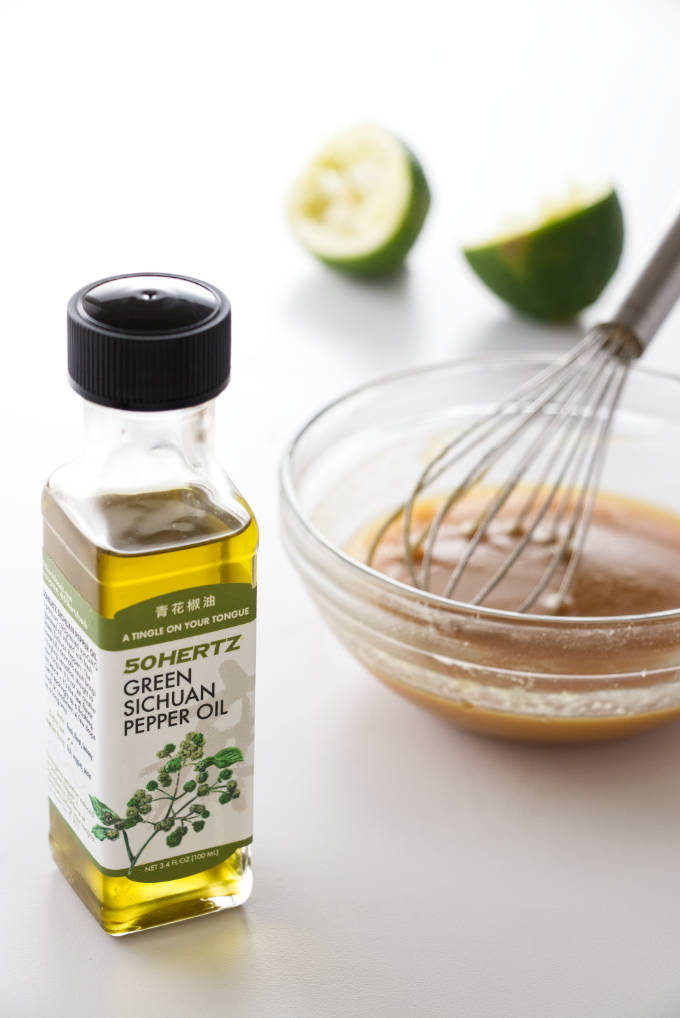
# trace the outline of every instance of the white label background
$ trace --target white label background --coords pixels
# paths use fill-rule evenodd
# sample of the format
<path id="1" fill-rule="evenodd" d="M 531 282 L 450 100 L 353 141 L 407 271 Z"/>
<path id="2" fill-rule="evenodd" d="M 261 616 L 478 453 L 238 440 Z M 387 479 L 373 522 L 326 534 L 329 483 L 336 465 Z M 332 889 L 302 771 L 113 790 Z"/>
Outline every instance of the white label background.
<path id="1" fill-rule="evenodd" d="M 131 657 L 159 656 L 202 641 L 188 637 L 133 650 L 107 651 L 97 648 L 64 610 L 47 587 L 45 593 L 57 615 L 60 627 L 76 627 L 80 638 L 94 651 L 98 660 L 95 703 L 94 743 L 75 714 L 59 705 L 48 690 L 49 796 L 93 857 L 106 869 L 126 869 L 128 860 L 123 837 L 101 842 L 90 831 L 99 822 L 88 799 L 91 794 L 123 818 L 128 800 L 137 789 L 156 779 L 163 762 L 156 754 L 169 742 L 178 746 L 187 732 L 201 732 L 205 738 L 204 750 L 206 757 L 229 745 L 239 747 L 245 760 L 231 767 L 240 791 L 239 798 L 220 805 L 217 792 L 196 800 L 211 811 L 202 831 L 197 833 L 190 828 L 179 847 L 169 848 L 166 842 L 167 832 L 159 832 L 140 856 L 139 865 L 251 838 L 252 832 L 254 699 L 255 663 L 255 621 L 209 634 L 209 641 L 240 636 L 238 649 L 207 658 L 124 675 L 125 661 Z M 188 703 L 189 723 L 138 734 L 124 734 L 124 702 L 132 697 L 124 691 L 126 681 L 178 670 L 185 674 L 191 670 L 191 688 L 187 683 L 141 695 L 161 696 L 215 683 L 215 698 Z M 202 703 L 218 703 L 222 700 L 228 713 L 199 720 L 195 713 Z M 127 832 L 134 854 L 152 830 L 145 823 Z M 196 776 L 193 762 L 181 769 L 180 785 Z M 47 654 L 54 669 L 55 635 L 48 636 Z M 145 819 L 159 819 L 164 815 L 159 802 Z M 171 705 L 149 713 L 170 712 Z M 209 772 L 213 781 L 216 772 L 214 766 Z"/>

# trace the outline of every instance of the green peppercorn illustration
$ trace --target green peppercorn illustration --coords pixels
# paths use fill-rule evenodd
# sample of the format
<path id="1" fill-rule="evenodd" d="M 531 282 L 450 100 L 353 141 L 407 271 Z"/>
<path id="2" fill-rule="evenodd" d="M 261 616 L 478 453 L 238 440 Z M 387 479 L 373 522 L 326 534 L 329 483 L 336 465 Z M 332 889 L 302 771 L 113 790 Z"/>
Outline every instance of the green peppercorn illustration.
<path id="1" fill-rule="evenodd" d="M 204 756 L 205 736 L 197 731 L 184 736 L 176 756 L 176 746 L 169 742 L 155 754 L 157 759 L 167 761 L 159 765 L 158 777 L 148 781 L 145 788 L 137 788 L 128 800 L 124 819 L 94 796 L 90 796 L 91 807 L 100 823 L 90 829 L 98 841 L 118 840 L 122 831 L 125 837 L 121 840 L 129 860 L 128 876 L 132 873 L 147 845 L 160 833 L 165 833 L 167 847 L 175 849 L 190 831 L 201 833 L 211 813 L 203 803 L 193 801 L 197 796 L 203 799 L 215 792 L 218 802 L 223 805 L 240 796 L 236 781 L 232 779 L 232 765 L 243 760 L 242 752 L 234 746 L 221 749 L 212 756 Z M 208 770 L 211 766 L 217 767 L 219 780 L 227 782 L 226 789 L 217 789 L 210 782 Z M 192 764 L 196 775 L 182 783 L 173 777 Z M 141 824 L 135 847 L 127 832 Z M 166 789 L 165 793 L 152 797 L 159 787 Z M 148 825 L 153 829 L 149 836 Z"/>

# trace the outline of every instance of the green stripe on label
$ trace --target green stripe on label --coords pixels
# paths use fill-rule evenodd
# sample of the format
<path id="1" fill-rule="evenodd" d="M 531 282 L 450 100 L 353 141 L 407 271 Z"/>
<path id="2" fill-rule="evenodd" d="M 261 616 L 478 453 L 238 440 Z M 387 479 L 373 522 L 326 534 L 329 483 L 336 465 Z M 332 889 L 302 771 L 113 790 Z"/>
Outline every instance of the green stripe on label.
<path id="1" fill-rule="evenodd" d="M 121 650 L 198 637 L 204 634 L 248 623 L 256 619 L 256 588 L 246 583 L 213 584 L 187 588 L 145 600 L 121 610 L 111 619 L 98 615 L 61 572 L 47 553 L 43 553 L 45 584 L 72 618 L 97 646 L 104 650 Z"/>
<path id="2" fill-rule="evenodd" d="M 113 871 L 103 870 L 107 875 L 126 876 L 134 882 L 153 883 L 183 878 L 199 873 L 225 862 L 236 850 L 249 844 L 253 841 L 252 836 L 243 840 L 170 857 L 146 864 L 138 864 L 130 875 L 127 870 Z"/>

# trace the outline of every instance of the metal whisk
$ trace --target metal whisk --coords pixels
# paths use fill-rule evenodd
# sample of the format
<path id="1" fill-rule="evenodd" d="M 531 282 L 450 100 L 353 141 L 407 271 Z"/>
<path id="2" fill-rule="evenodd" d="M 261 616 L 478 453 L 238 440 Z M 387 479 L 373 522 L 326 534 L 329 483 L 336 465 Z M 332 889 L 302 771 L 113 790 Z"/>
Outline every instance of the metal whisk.
<path id="1" fill-rule="evenodd" d="M 541 577 L 516 610 L 527 613 L 545 593 L 546 610 L 555 613 L 563 606 L 583 551 L 606 458 L 607 442 L 615 412 L 631 363 L 643 352 L 680 295 L 680 213 L 654 252 L 610 323 L 596 325 L 574 349 L 530 380 L 448 442 L 424 468 L 407 498 L 383 523 L 373 538 L 366 560 L 370 566 L 386 533 L 403 516 L 404 560 L 414 586 L 430 591 L 434 551 L 444 520 L 501 463 L 506 479 L 493 486 L 473 526 L 467 528 L 465 547 L 443 590 L 443 597 L 452 598 L 477 549 L 512 496 L 521 501 L 508 529 L 519 540 L 469 603 L 482 606 L 496 588 L 507 577 L 541 527 L 548 527 L 553 550 Z M 417 534 L 414 519 L 416 506 L 442 477 L 458 466 L 460 474 L 428 523 Z M 530 472 L 537 479 L 524 480 Z"/>

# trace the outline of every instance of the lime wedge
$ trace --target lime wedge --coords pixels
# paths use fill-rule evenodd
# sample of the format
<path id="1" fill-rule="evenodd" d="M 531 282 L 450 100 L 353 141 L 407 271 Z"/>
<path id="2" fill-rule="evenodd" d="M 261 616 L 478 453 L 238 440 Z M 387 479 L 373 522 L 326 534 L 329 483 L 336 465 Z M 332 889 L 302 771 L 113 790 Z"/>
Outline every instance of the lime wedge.
<path id="1" fill-rule="evenodd" d="M 288 209 L 291 224 L 298 238 L 309 251 L 329 266 L 356 275 L 386 274 L 400 266 L 420 232 L 430 204 L 430 192 L 423 170 L 413 153 L 393 134 L 377 126 L 360 126 L 345 131 L 326 143 L 296 181 L 292 189 Z"/>
<path id="2" fill-rule="evenodd" d="M 464 249 L 465 258 L 480 278 L 497 296 L 522 312 L 543 319 L 553 320 L 568 319 L 596 300 L 615 271 L 621 256 L 624 232 L 622 207 L 614 189 L 592 200 L 573 198 L 564 205 L 551 207 L 540 223 L 483 245 Z"/>

